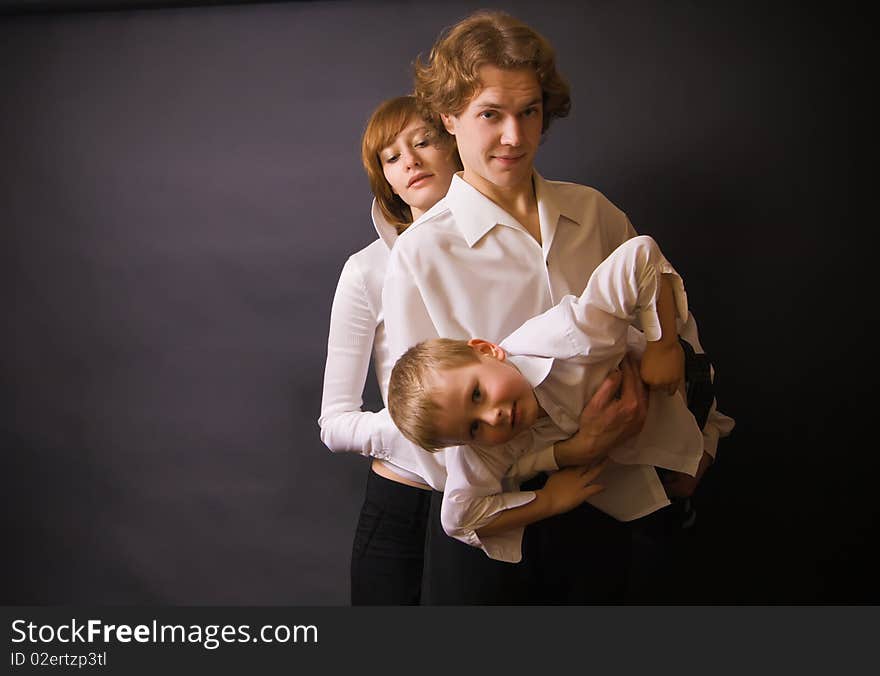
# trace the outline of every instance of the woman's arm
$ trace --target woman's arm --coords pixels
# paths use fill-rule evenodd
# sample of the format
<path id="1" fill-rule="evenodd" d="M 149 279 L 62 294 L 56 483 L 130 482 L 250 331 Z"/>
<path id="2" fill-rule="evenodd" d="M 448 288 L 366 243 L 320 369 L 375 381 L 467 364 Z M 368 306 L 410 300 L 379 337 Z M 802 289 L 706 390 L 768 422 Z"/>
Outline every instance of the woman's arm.
<path id="1" fill-rule="evenodd" d="M 319 421 L 322 442 L 333 452 L 357 452 L 367 455 L 375 455 L 377 413 L 361 411 L 363 403 L 362 395 L 369 367 L 378 320 L 378 312 L 371 302 L 363 276 L 355 259 L 349 258 L 342 270 L 332 305 L 321 409 Z"/>

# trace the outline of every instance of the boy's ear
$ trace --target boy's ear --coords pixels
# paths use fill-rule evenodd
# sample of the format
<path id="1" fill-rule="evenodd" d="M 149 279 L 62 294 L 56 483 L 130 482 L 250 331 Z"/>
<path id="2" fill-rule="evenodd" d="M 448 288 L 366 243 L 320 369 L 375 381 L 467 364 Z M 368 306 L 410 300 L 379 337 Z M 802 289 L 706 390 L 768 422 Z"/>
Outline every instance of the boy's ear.
<path id="1" fill-rule="evenodd" d="M 468 341 L 468 345 L 474 349 L 477 353 L 492 357 L 501 361 L 505 360 L 506 355 L 505 351 L 496 344 L 486 340 L 477 338 L 473 338 Z"/>

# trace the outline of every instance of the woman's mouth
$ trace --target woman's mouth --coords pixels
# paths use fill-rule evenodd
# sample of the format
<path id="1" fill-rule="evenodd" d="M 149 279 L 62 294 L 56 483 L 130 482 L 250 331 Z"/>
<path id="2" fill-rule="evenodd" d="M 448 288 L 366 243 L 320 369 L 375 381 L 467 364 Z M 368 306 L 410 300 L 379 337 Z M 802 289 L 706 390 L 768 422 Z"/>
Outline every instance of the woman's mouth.
<path id="1" fill-rule="evenodd" d="M 423 173 L 415 175 L 411 178 L 406 187 L 417 187 L 425 182 L 425 180 L 433 176 L 433 174 L 429 173 Z"/>

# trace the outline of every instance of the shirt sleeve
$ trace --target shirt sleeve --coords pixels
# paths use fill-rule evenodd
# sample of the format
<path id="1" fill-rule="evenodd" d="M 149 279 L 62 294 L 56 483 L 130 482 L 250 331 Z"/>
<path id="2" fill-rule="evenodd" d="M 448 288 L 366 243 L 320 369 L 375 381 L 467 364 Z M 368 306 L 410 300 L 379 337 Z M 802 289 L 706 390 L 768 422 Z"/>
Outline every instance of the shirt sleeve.
<path id="1" fill-rule="evenodd" d="M 378 320 L 378 312 L 371 306 L 363 277 L 355 261 L 349 258 L 341 273 L 332 305 L 320 419 L 322 441 L 332 452 L 356 452 L 366 455 L 379 455 L 384 445 L 381 430 L 382 418 L 376 413 L 361 410 L 363 403 L 362 395 L 369 367 Z"/>
<path id="2" fill-rule="evenodd" d="M 577 357 L 587 363 L 603 362 L 621 354 L 625 348 L 628 326 L 637 320 L 648 340 L 659 340 L 661 332 L 656 306 L 660 285 L 660 275 L 669 275 L 672 284 L 678 316 L 684 317 L 688 315 L 687 298 L 681 278 L 665 258 L 654 240 L 647 236 L 637 236 L 624 242 L 595 269 L 580 297 L 564 296 L 557 305 L 544 313 L 529 320 L 502 342 L 502 346 L 516 354 L 536 354 L 534 345 L 540 345 L 541 356 L 564 360 Z"/>
<path id="3" fill-rule="evenodd" d="M 490 558 L 515 563 L 522 559 L 521 546 L 524 528 L 516 528 L 497 535 L 481 538 L 475 532 L 494 519 L 500 512 L 526 504 L 535 499 L 534 491 L 504 491 L 501 478 L 506 470 L 501 461 L 492 466 L 491 455 L 483 456 L 475 449 L 465 446 L 446 449 L 447 479 L 441 509 L 441 524 L 448 535 L 472 546 L 482 548 Z"/>

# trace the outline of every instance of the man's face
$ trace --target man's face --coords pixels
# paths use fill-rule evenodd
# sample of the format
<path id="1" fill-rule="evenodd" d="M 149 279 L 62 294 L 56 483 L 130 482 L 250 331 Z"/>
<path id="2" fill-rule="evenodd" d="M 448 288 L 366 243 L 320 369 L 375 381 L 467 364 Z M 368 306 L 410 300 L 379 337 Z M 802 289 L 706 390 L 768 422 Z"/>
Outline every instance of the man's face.
<path id="1" fill-rule="evenodd" d="M 542 123 L 542 91 L 534 70 L 530 68 L 507 70 L 484 64 L 478 72 L 482 86 L 459 115 L 442 115 L 445 126 L 455 136 L 464 168 L 463 178 L 480 191 L 490 196 L 500 191 L 516 191 L 530 185 L 534 157 L 541 139 Z"/>
<path id="2" fill-rule="evenodd" d="M 439 410 L 435 420 L 437 437 L 448 445 L 471 444 L 483 446 L 493 446 L 505 443 L 531 427 L 537 420 L 540 410 L 532 388 L 516 367 L 506 361 L 504 351 L 496 345 L 483 340 L 472 340 L 471 344 L 478 353 L 479 361 L 453 369 L 438 371 L 432 374 L 428 387 Z"/>

